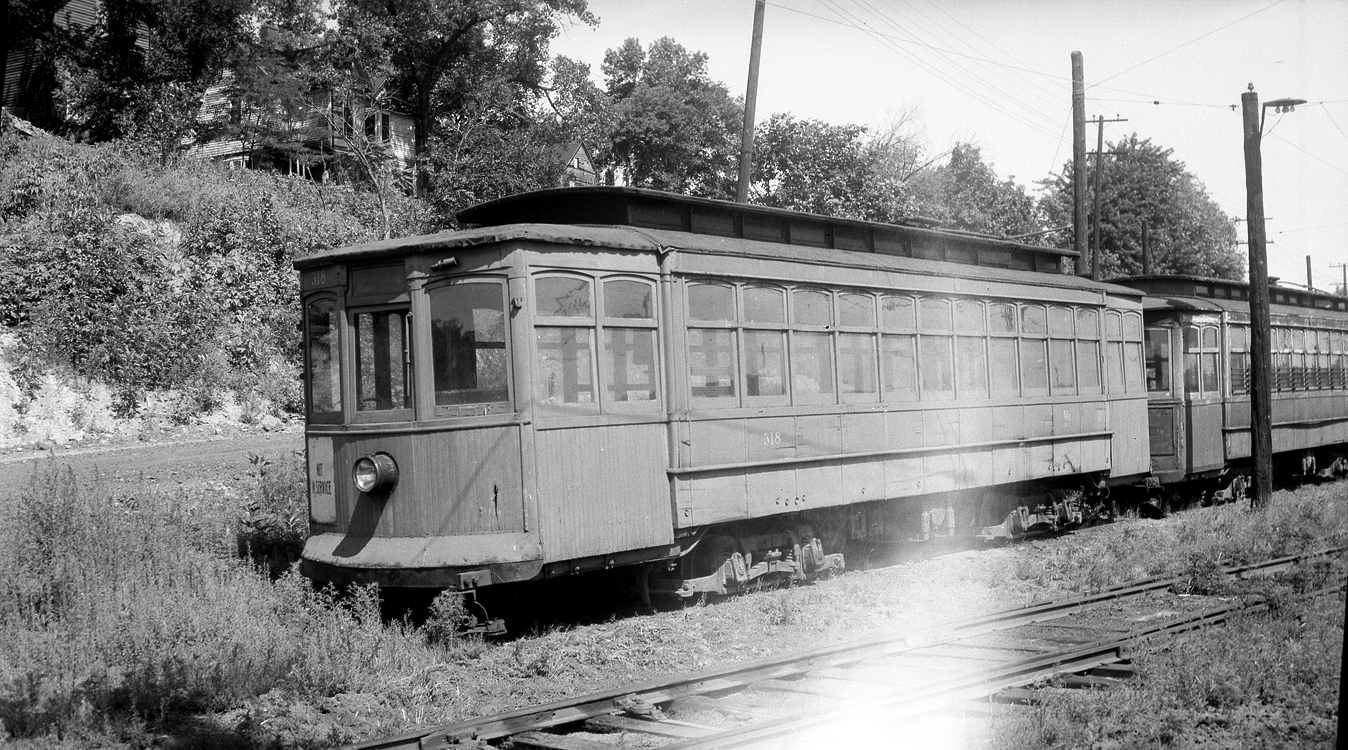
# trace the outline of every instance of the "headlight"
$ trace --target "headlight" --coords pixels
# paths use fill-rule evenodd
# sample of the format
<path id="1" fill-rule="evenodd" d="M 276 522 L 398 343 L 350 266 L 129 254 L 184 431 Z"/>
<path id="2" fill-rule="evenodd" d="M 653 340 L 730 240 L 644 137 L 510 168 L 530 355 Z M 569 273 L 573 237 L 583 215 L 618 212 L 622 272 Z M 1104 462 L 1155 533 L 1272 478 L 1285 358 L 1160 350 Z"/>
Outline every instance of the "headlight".
<path id="1" fill-rule="evenodd" d="M 397 464 L 391 456 L 385 453 L 377 453 L 359 458 L 353 466 L 353 482 L 359 491 L 366 494 L 387 494 L 396 486 L 398 479 L 398 471 Z"/>

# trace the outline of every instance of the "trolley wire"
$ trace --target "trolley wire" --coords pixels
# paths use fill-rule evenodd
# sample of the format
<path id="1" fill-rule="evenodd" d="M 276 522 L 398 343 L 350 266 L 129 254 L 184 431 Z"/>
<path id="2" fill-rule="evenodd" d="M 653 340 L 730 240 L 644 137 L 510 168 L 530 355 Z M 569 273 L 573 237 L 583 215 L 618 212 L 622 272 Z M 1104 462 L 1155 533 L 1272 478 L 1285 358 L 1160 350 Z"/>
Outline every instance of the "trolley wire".
<path id="1" fill-rule="evenodd" d="M 937 69 L 899 46 L 894 37 L 876 31 L 868 24 L 846 10 L 836 7 L 836 0 L 817 0 L 822 5 L 845 20 L 850 14 L 860 25 L 855 22 L 840 21 L 841 25 L 849 26 L 870 36 L 888 49 L 903 57 L 925 71 L 974 99 L 1037 131 L 1050 137 L 1056 136 L 1053 132 L 1041 124 L 1030 120 L 1018 113 L 986 98 L 954 78 L 942 73 Z M 918 44 L 925 47 L 930 45 Z"/>

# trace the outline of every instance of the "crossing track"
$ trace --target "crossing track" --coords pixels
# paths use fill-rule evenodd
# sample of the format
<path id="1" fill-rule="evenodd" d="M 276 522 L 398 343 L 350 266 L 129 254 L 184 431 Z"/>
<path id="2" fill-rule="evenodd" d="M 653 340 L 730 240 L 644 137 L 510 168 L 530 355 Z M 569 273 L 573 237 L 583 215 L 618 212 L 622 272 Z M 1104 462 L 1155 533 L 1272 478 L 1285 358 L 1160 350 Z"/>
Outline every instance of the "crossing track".
<path id="1" fill-rule="evenodd" d="M 879 636 L 600 692 L 542 706 L 463 721 L 351 746 L 352 750 L 400 750 L 497 746 L 559 750 L 624 746 L 593 740 L 594 733 L 630 732 L 642 738 L 641 747 L 694 748 L 776 747 L 868 717 L 883 716 L 886 724 L 936 712 L 953 705 L 992 698 L 1051 677 L 1092 672 L 1102 681 L 1130 673 L 1128 655 L 1139 643 L 1221 623 L 1235 612 L 1266 606 L 1258 597 L 1212 605 L 1209 597 L 1177 597 L 1169 592 L 1187 587 L 1187 576 L 1132 581 L 1089 595 L 996 612 L 904 634 Z M 1311 560 L 1340 554 L 1344 547 L 1222 569 L 1230 579 L 1271 575 Z"/>

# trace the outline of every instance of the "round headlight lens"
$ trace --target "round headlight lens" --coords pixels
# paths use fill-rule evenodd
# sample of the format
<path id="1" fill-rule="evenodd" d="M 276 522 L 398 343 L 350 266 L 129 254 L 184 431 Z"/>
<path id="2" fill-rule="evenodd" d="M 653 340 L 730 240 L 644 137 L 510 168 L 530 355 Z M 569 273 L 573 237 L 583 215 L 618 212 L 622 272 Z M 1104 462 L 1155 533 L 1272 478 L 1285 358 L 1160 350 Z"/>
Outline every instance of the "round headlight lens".
<path id="1" fill-rule="evenodd" d="M 366 494 L 381 494 L 389 492 L 396 486 L 398 479 L 398 471 L 396 463 L 391 456 L 385 453 L 377 453 L 359 458 L 353 466 L 353 482 L 359 491 Z"/>

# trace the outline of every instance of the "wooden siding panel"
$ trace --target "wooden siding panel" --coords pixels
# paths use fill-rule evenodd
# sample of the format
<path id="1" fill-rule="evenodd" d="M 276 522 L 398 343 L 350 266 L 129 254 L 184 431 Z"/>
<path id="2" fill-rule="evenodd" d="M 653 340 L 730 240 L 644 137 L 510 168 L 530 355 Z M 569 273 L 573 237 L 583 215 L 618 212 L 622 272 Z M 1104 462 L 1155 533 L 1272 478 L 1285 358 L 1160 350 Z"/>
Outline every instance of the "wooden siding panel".
<path id="1" fill-rule="evenodd" d="M 662 422 L 536 431 L 540 531 L 546 560 L 554 561 L 672 543 L 673 524 L 669 484 L 666 427 Z M 692 507 L 713 509 L 744 494 L 744 478 L 740 471 L 727 485 L 735 490 L 727 494 L 696 480 L 690 489 Z"/>
<path id="2" fill-rule="evenodd" d="M 888 447 L 892 449 L 900 449 L 917 448 L 923 446 L 923 428 L 920 413 L 915 411 L 904 411 L 900 412 L 888 412 L 885 416 L 885 430 Z"/>
<path id="3" fill-rule="evenodd" d="M 765 417 L 745 419 L 745 453 L 747 461 L 769 461 L 794 457 L 796 453 L 797 439 L 794 417 Z"/>
<path id="4" fill-rule="evenodd" d="M 744 420 L 735 419 L 720 421 L 697 421 L 689 424 L 692 466 L 703 466 L 741 463 L 746 460 L 746 426 Z"/>
<path id="5" fill-rule="evenodd" d="M 841 436 L 843 453 L 859 453 L 883 450 L 887 448 L 885 429 L 885 415 L 881 413 L 853 413 L 842 415 L 842 429 Z"/>
<path id="6" fill-rule="evenodd" d="M 742 519 L 753 513 L 768 514 L 780 511 L 771 510 L 772 504 L 789 498 L 764 493 L 760 495 L 749 492 L 745 470 L 729 470 L 696 476 L 689 481 L 687 491 L 679 493 L 678 523 L 680 527 L 691 527 Z"/>
<path id="7" fill-rule="evenodd" d="M 855 503 L 884 499 L 886 490 L 886 466 L 883 460 L 855 460 L 842 464 L 843 479 L 842 490 L 843 501 L 847 503 Z"/>
<path id="8" fill-rule="evenodd" d="M 381 451 L 393 456 L 399 467 L 399 484 L 386 500 L 358 494 L 349 480 L 335 482 L 339 530 L 361 536 L 396 537 L 485 533 L 523 530 L 524 524 L 518 426 L 507 426 L 414 435 L 334 436 L 335 472 L 344 479 L 358 457 Z"/>
<path id="9" fill-rule="evenodd" d="M 824 456 L 835 455 L 842 452 L 841 415 L 835 414 L 800 416 L 796 418 L 797 444 L 797 456 Z"/>

